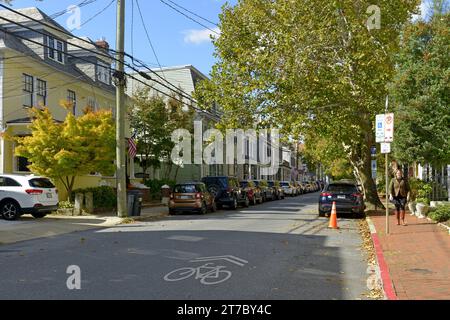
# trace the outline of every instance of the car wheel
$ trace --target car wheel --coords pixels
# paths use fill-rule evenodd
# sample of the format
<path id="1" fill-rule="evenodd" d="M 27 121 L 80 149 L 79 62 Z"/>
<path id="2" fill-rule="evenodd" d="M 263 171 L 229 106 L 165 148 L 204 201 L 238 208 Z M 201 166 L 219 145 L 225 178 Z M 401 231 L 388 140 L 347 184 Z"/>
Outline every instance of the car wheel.
<path id="1" fill-rule="evenodd" d="M 0 207 L 0 215 L 2 215 L 4 219 L 10 221 L 17 220 L 20 216 L 21 209 L 19 205 L 15 202 L 10 200 L 2 203 Z"/>
<path id="2" fill-rule="evenodd" d="M 172 215 L 176 215 L 176 211 L 172 209 L 169 209 L 169 214 Z"/>
<path id="3" fill-rule="evenodd" d="M 208 187 L 208 190 L 211 195 L 215 198 L 217 197 L 220 192 L 220 187 L 217 185 L 212 185 Z"/>
<path id="4" fill-rule="evenodd" d="M 203 215 L 207 214 L 207 207 L 205 203 L 203 201 L 202 206 L 200 210 L 200 214 Z"/>
<path id="5" fill-rule="evenodd" d="M 40 219 L 44 218 L 47 214 L 45 213 L 33 213 L 32 216 L 36 219 Z"/>
<path id="6" fill-rule="evenodd" d="M 325 212 L 320 210 L 319 211 L 319 217 L 325 217 Z"/>
<path id="7" fill-rule="evenodd" d="M 238 207 L 238 202 L 236 198 L 233 198 L 233 203 L 230 208 L 233 210 L 236 210 Z"/>

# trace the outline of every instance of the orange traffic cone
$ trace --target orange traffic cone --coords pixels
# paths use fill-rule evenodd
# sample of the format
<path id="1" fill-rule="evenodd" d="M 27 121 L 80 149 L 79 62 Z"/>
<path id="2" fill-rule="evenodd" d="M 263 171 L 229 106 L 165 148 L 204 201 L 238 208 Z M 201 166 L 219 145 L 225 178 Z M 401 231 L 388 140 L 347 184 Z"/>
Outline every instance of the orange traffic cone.
<path id="1" fill-rule="evenodd" d="M 340 229 L 339 228 L 337 224 L 337 217 L 336 202 L 333 202 L 332 211 L 331 211 L 329 227 L 328 228 L 336 229 Z"/>

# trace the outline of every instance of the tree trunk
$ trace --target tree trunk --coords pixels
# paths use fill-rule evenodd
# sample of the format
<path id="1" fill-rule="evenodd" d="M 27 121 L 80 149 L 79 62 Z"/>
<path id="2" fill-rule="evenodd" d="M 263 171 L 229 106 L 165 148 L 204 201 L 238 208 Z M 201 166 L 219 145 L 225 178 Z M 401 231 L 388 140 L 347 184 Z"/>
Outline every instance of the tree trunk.
<path id="1" fill-rule="evenodd" d="M 384 208 L 384 207 L 379 198 L 375 182 L 372 178 L 371 167 L 371 161 L 370 157 L 365 157 L 365 159 L 361 159 L 361 161 L 357 161 L 351 160 L 352 166 L 353 164 L 355 174 L 359 183 L 360 183 L 363 190 L 365 203 L 367 207 L 367 209 Z M 389 181 L 385 182 L 389 184 Z"/>

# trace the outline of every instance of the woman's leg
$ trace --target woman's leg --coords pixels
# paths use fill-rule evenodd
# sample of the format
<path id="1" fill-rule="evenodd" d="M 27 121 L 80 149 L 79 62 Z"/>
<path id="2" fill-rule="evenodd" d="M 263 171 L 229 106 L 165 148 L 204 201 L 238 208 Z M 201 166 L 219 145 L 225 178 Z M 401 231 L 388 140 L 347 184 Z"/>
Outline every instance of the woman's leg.
<path id="1" fill-rule="evenodd" d="M 400 210 L 402 222 L 402 223 L 405 227 L 407 225 L 405 220 L 406 210 L 406 199 L 402 198 L 404 199 L 401 199 L 401 206 Z"/>

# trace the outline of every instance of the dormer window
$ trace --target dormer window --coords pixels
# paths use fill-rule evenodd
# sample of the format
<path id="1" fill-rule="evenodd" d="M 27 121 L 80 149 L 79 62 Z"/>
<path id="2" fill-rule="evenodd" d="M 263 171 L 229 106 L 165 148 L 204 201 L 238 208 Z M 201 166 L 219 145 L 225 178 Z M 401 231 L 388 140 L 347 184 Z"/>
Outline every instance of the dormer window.
<path id="1" fill-rule="evenodd" d="M 52 60 L 56 61 L 62 64 L 64 64 L 64 42 L 61 41 L 51 36 L 48 36 L 47 38 L 48 54 L 48 58 Z"/>
<path id="2" fill-rule="evenodd" d="M 97 80 L 105 84 L 110 85 L 111 82 L 110 69 L 107 65 L 102 63 L 98 63 L 97 66 Z"/>

